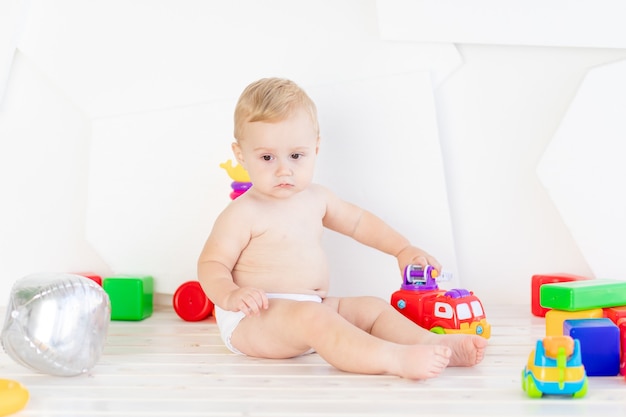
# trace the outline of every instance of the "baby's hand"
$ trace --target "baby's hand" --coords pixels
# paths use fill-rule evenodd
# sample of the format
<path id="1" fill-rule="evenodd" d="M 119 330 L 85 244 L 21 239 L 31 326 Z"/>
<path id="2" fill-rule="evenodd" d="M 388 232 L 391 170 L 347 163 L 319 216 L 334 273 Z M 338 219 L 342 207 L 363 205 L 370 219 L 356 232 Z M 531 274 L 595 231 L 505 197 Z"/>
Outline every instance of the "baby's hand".
<path id="1" fill-rule="evenodd" d="M 227 310 L 232 311 L 241 311 L 247 316 L 255 316 L 260 314 L 261 310 L 266 310 L 269 306 L 268 299 L 264 291 L 260 289 L 249 287 L 242 287 L 230 293 L 227 300 Z"/>
<path id="2" fill-rule="evenodd" d="M 413 264 L 416 265 L 420 265 L 423 267 L 430 265 L 436 269 L 437 271 L 441 271 L 441 264 L 432 256 L 423 250 L 413 246 L 409 246 L 400 251 L 397 257 L 401 272 L 402 273 L 407 265 Z"/>

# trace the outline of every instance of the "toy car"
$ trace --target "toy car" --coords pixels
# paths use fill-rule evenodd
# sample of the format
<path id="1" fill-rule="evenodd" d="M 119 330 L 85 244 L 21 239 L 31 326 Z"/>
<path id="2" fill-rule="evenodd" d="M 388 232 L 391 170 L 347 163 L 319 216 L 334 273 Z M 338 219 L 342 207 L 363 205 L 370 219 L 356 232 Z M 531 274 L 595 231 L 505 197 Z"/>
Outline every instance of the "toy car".
<path id="1" fill-rule="evenodd" d="M 565 335 L 563 336 L 549 336 L 537 341 L 536 349 L 531 352 L 527 364 L 522 373 L 522 389 L 532 398 L 541 398 L 544 394 L 555 395 L 571 395 L 576 398 L 582 397 L 586 394 L 588 386 L 588 379 L 581 360 L 580 341 Z"/>
<path id="2" fill-rule="evenodd" d="M 410 265 L 405 268 L 402 288 L 391 295 L 391 304 L 401 313 L 422 327 L 435 333 L 446 334 L 458 333 L 475 334 L 486 338 L 490 338 L 491 326 L 487 321 L 481 301 L 470 291 L 463 289 L 440 290 L 437 283 L 438 271 L 431 266 L 422 267 L 418 265 Z"/>

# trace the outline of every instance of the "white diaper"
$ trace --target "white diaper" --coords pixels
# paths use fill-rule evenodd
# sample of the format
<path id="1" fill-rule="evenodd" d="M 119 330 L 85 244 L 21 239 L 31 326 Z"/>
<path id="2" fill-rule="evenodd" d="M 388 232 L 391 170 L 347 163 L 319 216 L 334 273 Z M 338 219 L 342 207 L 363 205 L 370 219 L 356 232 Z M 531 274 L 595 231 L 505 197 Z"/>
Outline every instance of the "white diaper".
<path id="1" fill-rule="evenodd" d="M 233 332 L 240 322 L 245 316 L 244 312 L 236 311 L 238 312 L 227 311 L 222 309 L 216 305 L 214 312 L 221 337 L 227 348 L 232 352 L 238 354 L 244 355 L 231 344 L 231 337 Z M 304 294 L 293 294 L 269 293 L 267 295 L 268 299 L 285 299 L 297 301 L 305 301 L 322 302 L 322 298 L 318 295 Z M 306 353 L 314 352 L 312 350 Z"/>

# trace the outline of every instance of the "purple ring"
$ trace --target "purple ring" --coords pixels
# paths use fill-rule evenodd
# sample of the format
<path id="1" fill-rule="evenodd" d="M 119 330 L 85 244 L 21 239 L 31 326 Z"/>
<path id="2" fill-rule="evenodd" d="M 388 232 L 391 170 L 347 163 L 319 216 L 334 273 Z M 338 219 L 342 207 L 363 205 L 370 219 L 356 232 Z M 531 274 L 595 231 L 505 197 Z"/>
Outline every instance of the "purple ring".
<path id="1" fill-rule="evenodd" d="M 239 182 L 235 181 L 231 183 L 231 188 L 236 191 L 247 191 L 252 185 L 252 183 L 250 182 Z"/>

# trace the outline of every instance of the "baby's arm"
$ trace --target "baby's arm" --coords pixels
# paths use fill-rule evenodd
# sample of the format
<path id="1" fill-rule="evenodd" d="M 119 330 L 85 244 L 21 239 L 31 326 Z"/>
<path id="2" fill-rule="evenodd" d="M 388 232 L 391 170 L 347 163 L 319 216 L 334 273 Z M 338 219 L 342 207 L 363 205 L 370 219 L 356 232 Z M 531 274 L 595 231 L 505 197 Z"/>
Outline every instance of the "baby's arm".
<path id="1" fill-rule="evenodd" d="M 386 223 L 381 219 L 370 212 L 350 203 L 340 199 L 329 190 L 323 189 L 327 202 L 327 208 L 323 223 L 326 227 L 353 238 L 361 243 L 396 257 L 401 271 L 409 264 L 430 265 L 441 271 L 441 265 L 436 259 L 425 251 L 412 245 L 409 240 Z"/>
<path id="2" fill-rule="evenodd" d="M 204 291 L 208 298 L 222 309 L 230 311 L 241 311 L 247 315 L 258 315 L 262 309 L 268 309 L 268 300 L 264 291 L 250 287 L 240 287 L 233 282 L 232 270 L 243 249 L 248 243 L 250 235 L 240 219 L 233 211 L 227 208 L 218 218 L 209 237 L 206 242 L 198 261 L 198 277 Z"/>

